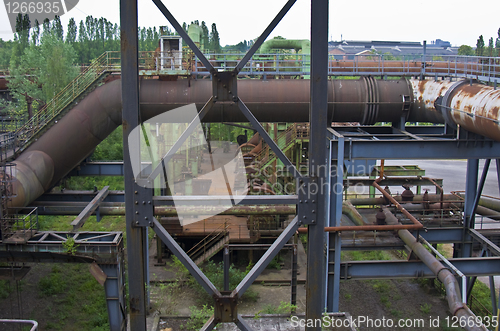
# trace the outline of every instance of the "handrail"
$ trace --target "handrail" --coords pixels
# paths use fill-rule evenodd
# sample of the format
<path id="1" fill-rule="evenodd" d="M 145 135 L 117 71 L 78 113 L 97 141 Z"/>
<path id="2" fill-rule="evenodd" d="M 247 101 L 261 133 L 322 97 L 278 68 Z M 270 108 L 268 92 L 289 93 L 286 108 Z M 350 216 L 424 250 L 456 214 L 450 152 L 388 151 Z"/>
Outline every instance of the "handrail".
<path id="1" fill-rule="evenodd" d="M 198 254 L 198 251 L 205 247 L 208 243 L 212 242 L 215 238 L 219 237 L 221 233 L 226 234 L 227 230 L 228 227 L 227 222 L 225 222 L 215 229 L 201 240 L 189 250 L 185 253 L 187 254 L 191 257 L 193 257 Z M 200 247 L 195 250 L 194 249 L 202 243 L 204 243 L 204 245 Z M 210 240 L 206 241 L 205 241 L 209 236 L 213 236 Z M 224 230 L 220 231 L 219 231 L 222 227 L 223 229 Z"/>
<path id="2" fill-rule="evenodd" d="M 51 100 L 48 102 L 36 113 L 20 128 L 16 132 L 16 136 L 20 144 L 19 150 L 23 150 L 28 146 L 30 141 L 38 132 L 55 118 L 70 104 L 79 96 L 83 93 L 100 77 L 108 70 L 108 53 L 106 52 L 93 61 L 93 63 L 82 72 Z"/>

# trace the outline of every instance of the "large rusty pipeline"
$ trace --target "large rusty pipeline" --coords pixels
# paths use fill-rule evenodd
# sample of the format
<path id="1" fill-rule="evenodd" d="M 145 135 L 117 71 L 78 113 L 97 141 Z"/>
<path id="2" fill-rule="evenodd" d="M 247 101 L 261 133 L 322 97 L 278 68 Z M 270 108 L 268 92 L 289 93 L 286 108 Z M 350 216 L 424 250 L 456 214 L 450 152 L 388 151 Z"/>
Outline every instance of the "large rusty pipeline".
<path id="1" fill-rule="evenodd" d="M 447 124 L 453 127 L 459 126 L 469 131 L 500 141 L 500 91 L 492 87 L 468 80 L 464 80 L 455 82 L 444 81 L 418 80 L 410 80 L 413 88 L 414 102 L 410 115 L 409 120 L 413 121 L 412 116 L 416 114 L 421 110 L 425 110 L 428 115 L 433 112 L 438 119 L 441 115 Z"/>
<path id="2" fill-rule="evenodd" d="M 97 88 L 71 110 L 16 159 L 16 177 L 15 188 L 17 195 L 12 202 L 12 206 L 25 206 L 52 187 L 93 151 L 95 147 L 121 123 L 121 85 L 118 79 Z M 341 122 L 359 122 L 363 124 L 397 121 L 404 115 L 410 121 L 444 123 L 443 115 L 433 106 L 437 99 L 448 91 L 450 103 L 454 107 L 473 111 L 493 117 L 498 114 L 498 107 L 488 107 L 499 102 L 499 92 L 484 86 L 473 85 L 473 91 L 467 86 L 456 87 L 453 83 L 411 80 L 376 80 L 370 77 L 364 77 L 357 80 L 330 80 L 328 88 L 328 106 L 330 120 Z M 248 80 L 238 81 L 238 94 L 260 122 L 307 122 L 309 115 L 310 92 L 308 80 Z M 200 109 L 212 94 L 212 82 L 208 80 L 185 80 L 174 81 L 143 80 L 140 87 L 141 117 L 144 120 L 186 104 L 195 103 Z M 234 103 L 216 103 L 214 108 L 206 115 L 204 122 L 242 122 L 247 121 Z M 491 120 L 480 120 L 487 128 L 496 127 L 497 132 L 485 129 L 479 133 L 492 132 L 489 136 L 500 141 L 500 128 Z M 481 110 L 472 106 L 480 98 L 472 99 L 471 94 L 476 90 L 482 97 L 494 98 L 491 102 L 483 101 Z M 467 118 L 460 122 L 460 116 L 454 116 L 457 123 L 464 126 L 470 122 Z M 466 100 L 459 105 L 459 99 L 467 95 Z M 411 110 L 408 115 L 408 107 L 413 103 Z M 474 132 L 476 127 L 466 128 Z"/>

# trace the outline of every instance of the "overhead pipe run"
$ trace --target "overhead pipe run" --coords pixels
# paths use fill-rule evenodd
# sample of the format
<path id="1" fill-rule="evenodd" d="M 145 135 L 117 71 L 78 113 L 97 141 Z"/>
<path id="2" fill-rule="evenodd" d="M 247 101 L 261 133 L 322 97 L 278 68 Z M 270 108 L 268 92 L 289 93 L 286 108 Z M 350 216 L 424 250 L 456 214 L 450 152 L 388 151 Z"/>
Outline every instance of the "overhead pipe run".
<path id="1" fill-rule="evenodd" d="M 359 80 L 328 80 L 328 114 L 330 121 L 370 124 L 377 122 L 397 122 L 404 118 L 410 121 L 442 123 L 446 120 L 436 106 L 451 110 L 449 118 L 464 128 L 500 141 L 499 113 L 500 105 L 500 92 L 478 83 L 457 85 L 447 82 L 408 80 L 376 80 L 372 78 L 363 78 Z M 53 186 L 93 151 L 95 147 L 121 123 L 121 82 L 116 80 L 97 88 L 86 97 L 21 154 L 15 161 L 16 171 L 14 186 L 17 196 L 13 198 L 11 206 L 18 207 L 27 205 Z M 310 93 L 308 80 L 240 80 L 239 85 L 239 95 L 260 122 L 272 122 L 283 121 L 284 116 L 290 122 L 308 122 Z M 194 102 L 200 109 L 212 93 L 212 82 L 203 80 L 184 80 L 174 81 L 142 80 L 140 89 L 141 111 L 142 120 L 146 120 L 166 111 Z M 246 118 L 238 111 L 235 103 L 218 102 L 204 118 L 205 122 L 245 122 Z M 438 99 L 448 92 L 449 107 Z"/>
<path id="2" fill-rule="evenodd" d="M 414 102 L 411 114 L 416 114 L 420 110 L 424 110 L 428 113 L 434 112 L 437 117 L 441 116 L 445 120 L 446 124 L 454 128 L 458 126 L 469 131 L 482 135 L 500 142 L 500 91 L 494 88 L 477 82 L 472 80 L 463 80 L 455 82 L 424 80 L 410 80 L 412 86 L 415 102 Z"/>

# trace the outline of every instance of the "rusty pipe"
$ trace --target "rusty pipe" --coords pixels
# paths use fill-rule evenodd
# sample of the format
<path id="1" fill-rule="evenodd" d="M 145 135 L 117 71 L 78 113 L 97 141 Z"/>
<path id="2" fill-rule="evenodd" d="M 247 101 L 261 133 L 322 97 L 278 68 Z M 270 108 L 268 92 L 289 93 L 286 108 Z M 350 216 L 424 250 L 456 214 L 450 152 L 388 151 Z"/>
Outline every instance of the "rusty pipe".
<path id="1" fill-rule="evenodd" d="M 414 99 L 414 103 L 408 120 L 412 122 L 412 116 L 417 114 L 420 111 L 424 111 L 428 114 L 434 113 L 437 116 L 442 116 L 447 124 L 453 127 L 459 126 L 469 131 L 500 141 L 500 90 L 494 88 L 489 86 L 468 80 L 464 80 L 456 82 L 424 80 L 410 80 L 412 87 Z"/>
<path id="2" fill-rule="evenodd" d="M 471 319 L 475 321 L 476 317 L 467 307 L 466 305 L 462 303 L 459 285 L 454 275 L 440 262 L 421 244 L 417 240 L 408 230 L 401 230 L 397 232 L 399 236 L 412 251 L 438 278 L 444 285 L 449 308 L 453 315 L 466 320 Z M 469 331 L 484 330 L 488 330 L 483 326 L 485 325 L 477 326 L 474 322 L 472 327 L 466 323 L 468 325 L 464 328 Z"/>
<path id="3" fill-rule="evenodd" d="M 296 215 L 296 205 L 272 205 L 250 206 L 241 206 L 237 205 L 221 212 L 220 209 L 212 206 L 192 206 L 182 206 L 178 207 L 170 206 L 154 206 L 154 214 L 158 216 L 177 216 L 177 213 L 181 208 L 184 215 L 233 215 L 237 216 L 258 215 Z M 43 201 L 43 208 L 39 208 L 39 214 L 62 215 L 78 215 L 85 207 L 86 203 L 70 203 L 64 204 L 60 202 L 52 204 Z M 99 208 L 100 214 L 108 216 L 113 215 L 125 215 L 125 207 L 123 203 L 103 203 Z M 73 207 L 72 209 L 67 209 L 68 206 Z"/>
<path id="4" fill-rule="evenodd" d="M 18 207 L 27 205 L 54 185 L 86 157 L 92 153 L 93 149 L 121 123 L 121 81 L 115 80 L 97 88 L 89 94 L 51 127 L 16 159 L 16 180 L 14 184 L 17 195 L 12 201 L 11 206 Z M 444 91 L 451 87 L 444 82 L 407 81 L 403 79 L 386 81 L 363 77 L 359 80 L 328 80 L 328 114 L 332 121 L 351 122 L 360 122 L 364 120 L 369 124 L 375 121 L 391 122 L 400 120 L 405 104 L 401 96 L 413 95 L 414 105 L 407 120 L 440 123 L 444 121 L 443 115 L 433 107 L 435 101 L 430 98 L 427 104 L 414 97 L 421 94 L 420 89 L 427 89 L 436 84 L 444 86 Z M 248 106 L 260 122 L 282 121 L 284 116 L 291 122 L 307 122 L 309 115 L 309 80 L 241 80 L 238 84 L 238 95 Z M 182 80 L 174 81 L 142 80 L 140 89 L 141 115 L 143 120 L 186 104 L 194 103 L 201 107 L 212 93 L 212 82 L 203 80 Z M 234 103 L 222 103 L 218 102 L 205 118 L 206 122 L 241 122 L 246 120 Z M 453 91 L 452 100 L 458 94 L 459 90 Z M 373 100 L 377 100 L 377 105 L 373 106 Z M 488 92 L 490 97 L 497 94 Z M 500 132 L 496 138 L 500 141 Z"/>
<path id="5" fill-rule="evenodd" d="M 87 156 L 91 154 L 95 147 L 120 124 L 128 125 L 121 120 L 121 80 L 115 80 L 97 88 L 76 104 L 67 114 L 57 121 L 15 160 L 16 168 L 14 187 L 17 196 L 12 199 L 11 206 L 18 207 L 27 205 L 56 184 Z M 248 106 L 260 122 L 269 122 L 282 121 L 284 114 L 290 122 L 307 122 L 309 115 L 309 81 L 305 80 L 240 80 L 239 84 L 239 96 Z M 202 80 L 185 80 L 173 81 L 143 80 L 140 87 L 141 117 L 145 120 L 159 114 L 186 104 L 194 103 L 201 107 L 212 94 L 212 82 Z M 366 112 L 368 102 L 364 80 L 339 82 L 329 81 L 329 115 L 337 121 L 360 121 Z M 383 121 L 398 120 L 401 116 L 403 102 L 399 95 L 410 93 L 410 88 L 405 79 L 396 81 L 377 81 L 381 102 L 376 120 Z M 204 120 L 208 122 L 241 122 L 246 120 L 234 103 L 216 103 L 214 108 L 207 115 Z M 334 101 L 342 104 L 335 106 L 335 116 L 333 116 Z"/>
<path id="6" fill-rule="evenodd" d="M 384 197 L 379 197 L 377 198 L 354 198 L 347 200 L 351 203 L 356 206 L 363 205 L 382 205 L 386 204 Z M 448 202 L 463 202 L 458 197 L 451 194 L 443 194 L 443 201 Z M 441 194 L 428 194 L 429 203 L 440 202 L 441 198 Z M 423 194 L 415 195 L 411 203 L 424 203 Z M 402 202 L 401 196 L 392 196 L 398 202 Z"/>
<path id="7" fill-rule="evenodd" d="M 377 189 L 392 203 L 409 219 L 413 222 L 414 225 L 419 226 L 416 228 L 423 228 L 423 225 L 412 215 L 404 208 L 400 205 L 398 201 L 397 201 L 387 192 L 378 184 L 378 183 L 383 179 L 379 177 L 372 183 L 372 187 L 373 186 Z"/>

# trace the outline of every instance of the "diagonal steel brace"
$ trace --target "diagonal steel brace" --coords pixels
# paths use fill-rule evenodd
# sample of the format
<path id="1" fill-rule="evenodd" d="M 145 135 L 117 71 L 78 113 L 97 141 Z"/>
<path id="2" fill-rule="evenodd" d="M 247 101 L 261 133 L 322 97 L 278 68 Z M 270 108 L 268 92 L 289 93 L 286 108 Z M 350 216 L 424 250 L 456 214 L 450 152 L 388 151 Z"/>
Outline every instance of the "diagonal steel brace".
<path id="1" fill-rule="evenodd" d="M 252 125 L 259 133 L 276 155 L 283 163 L 287 168 L 288 170 L 292 172 L 295 178 L 302 178 L 302 175 L 291 162 L 272 139 L 256 118 L 254 116 L 241 99 L 237 98 L 237 102 L 240 110 L 243 114 L 249 121 Z"/>
<path id="2" fill-rule="evenodd" d="M 267 38 L 277 25 L 282 19 L 294 4 L 297 0 L 289 0 L 264 31 L 257 40 L 247 52 L 243 58 L 237 65 L 234 70 L 235 73 L 239 73 L 247 63 L 257 50 Z"/>
<path id="3" fill-rule="evenodd" d="M 153 218 L 153 224 L 152 228 L 158 236 L 167 246 L 182 263 L 186 267 L 190 273 L 205 290 L 213 297 L 219 297 L 222 295 L 219 291 L 184 251 L 170 235 L 158 221 L 156 218 Z"/>

